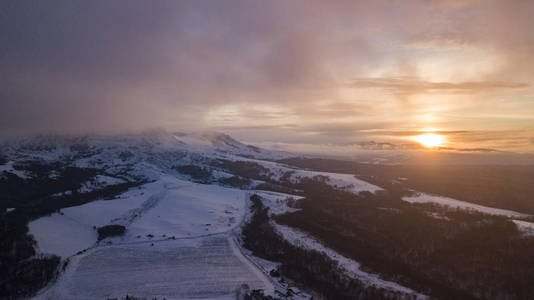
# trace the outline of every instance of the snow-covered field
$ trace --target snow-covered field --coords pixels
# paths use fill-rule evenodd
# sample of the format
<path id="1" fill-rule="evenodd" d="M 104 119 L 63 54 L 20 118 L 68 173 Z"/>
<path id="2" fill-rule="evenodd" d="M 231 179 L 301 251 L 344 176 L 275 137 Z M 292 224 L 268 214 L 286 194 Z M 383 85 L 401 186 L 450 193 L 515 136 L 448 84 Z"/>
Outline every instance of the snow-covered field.
<path id="1" fill-rule="evenodd" d="M 141 195 L 142 191 L 136 189 L 123 194 L 122 198 L 111 200 L 100 200 L 77 206 L 62 209 L 60 213 L 54 213 L 49 216 L 42 217 L 29 223 L 29 231 L 35 238 L 41 252 L 55 254 L 60 256 L 66 258 L 74 254 L 95 244 L 98 235 L 93 226 L 99 227 L 108 224 L 111 220 L 120 216 L 129 210 L 139 206 L 146 200 L 149 195 L 145 194 Z"/>
<path id="2" fill-rule="evenodd" d="M 42 217 L 30 223 L 30 231 L 35 237 L 42 252 L 56 254 L 65 258 L 70 257 L 67 269 L 60 276 L 56 283 L 49 286 L 38 295 L 36 299 L 105 299 L 109 297 L 123 297 L 128 294 L 143 297 L 164 297 L 168 299 L 179 299 L 194 298 L 233 299 L 237 288 L 245 283 L 252 289 L 264 289 L 268 295 L 275 290 L 270 280 L 247 259 L 241 253 L 233 237 L 233 231 L 241 222 L 245 214 L 247 191 L 212 185 L 198 184 L 178 179 L 173 176 L 160 174 L 159 180 L 130 190 L 114 200 L 102 200 L 64 209 L 48 217 Z M 99 227 L 108 224 L 121 224 L 127 228 L 124 236 L 108 238 L 99 243 L 93 226 Z M 78 251 L 85 249 L 82 253 L 75 255 Z"/>
<path id="3" fill-rule="evenodd" d="M 128 294 L 139 297 L 175 299 L 199 298 L 204 299 L 234 299 L 235 290 L 244 283 L 252 289 L 263 289 L 272 292 L 273 287 L 265 277 L 250 266 L 246 261 L 234 248 L 233 242 L 225 234 L 193 240 L 171 240 L 156 242 L 152 247 L 150 243 L 139 243 L 98 247 L 72 260 L 59 282 L 35 298 L 38 299 L 105 299 L 113 297 L 123 297 Z"/>
<path id="4" fill-rule="evenodd" d="M 321 242 L 301 231 L 300 230 L 283 225 L 278 224 L 273 221 L 272 223 L 278 233 L 285 239 L 296 246 L 308 249 L 312 249 L 324 253 L 339 264 L 340 268 L 344 271 L 347 276 L 360 281 L 367 286 L 373 286 L 412 295 L 417 299 L 427 299 L 428 297 L 398 284 L 394 282 L 383 280 L 376 274 L 372 274 L 361 270 L 359 263 L 338 253 L 335 251 L 321 244 Z"/>
<path id="5" fill-rule="evenodd" d="M 401 199 L 411 203 L 434 203 L 443 206 L 454 208 L 458 208 L 467 210 L 471 210 L 486 214 L 493 215 L 499 215 L 509 217 L 519 218 L 523 218 L 530 217 L 530 215 L 509 210 L 494 208 L 463 201 L 458 200 L 446 197 L 431 195 L 423 193 L 418 193 L 413 196 L 406 196 Z"/>
<path id="6" fill-rule="evenodd" d="M 151 234 L 155 237 L 172 236 L 176 238 L 189 237 L 226 232 L 230 230 L 240 222 L 245 209 L 245 191 L 213 185 L 199 184 L 175 180 L 173 185 L 168 185 L 155 206 L 145 212 L 136 212 L 137 216 L 128 228 L 126 239 L 143 239 L 147 239 L 147 235 Z"/>
<path id="7" fill-rule="evenodd" d="M 95 244 L 97 237 L 97 233 L 93 226 L 99 227 L 110 224 L 118 224 L 126 226 L 127 230 L 124 237 L 111 239 L 123 241 L 134 240 L 138 241 L 173 237 L 178 238 L 213 234 L 228 231 L 238 224 L 241 219 L 245 209 L 245 191 L 213 185 L 204 185 L 180 180 L 170 176 L 163 176 L 160 181 L 144 185 L 139 189 L 133 189 L 121 195 L 120 199 L 95 201 L 83 205 L 62 209 L 61 212 L 37 219 L 29 224 L 30 232 L 35 237 L 42 252 L 55 254 L 66 258 Z"/>

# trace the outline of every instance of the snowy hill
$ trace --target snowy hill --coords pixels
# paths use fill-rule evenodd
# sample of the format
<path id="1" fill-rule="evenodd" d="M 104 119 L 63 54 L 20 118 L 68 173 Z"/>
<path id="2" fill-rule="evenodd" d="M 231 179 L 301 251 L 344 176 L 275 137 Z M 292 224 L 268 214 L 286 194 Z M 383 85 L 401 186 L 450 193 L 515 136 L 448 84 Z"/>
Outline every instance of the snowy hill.
<path id="1" fill-rule="evenodd" d="M 0 285 L 8 294 L 34 295 L 36 299 L 88 299 L 123 298 L 128 295 L 144 298 L 189 299 L 235 299 L 236 293 L 274 296 L 280 299 L 303 299 L 331 293 L 344 297 L 356 292 L 361 300 L 379 296 L 388 299 L 423 299 L 433 291 L 405 273 L 403 279 L 396 275 L 404 270 L 398 267 L 391 276 L 389 262 L 381 256 L 369 266 L 375 256 L 376 243 L 389 255 L 397 255 L 395 241 L 406 239 L 421 222 L 434 225 L 421 228 L 434 232 L 418 237 L 417 243 L 440 233 L 443 226 L 455 231 L 476 230 L 481 226 L 501 226 L 516 235 L 517 240 L 531 237 L 532 215 L 415 191 L 405 184 L 411 180 L 398 174 L 357 164 L 353 169 L 350 162 L 300 158 L 290 153 L 267 150 L 244 144 L 227 135 L 218 133 L 169 133 L 161 130 L 129 135 L 68 137 L 49 135 L 14 139 L 0 145 L 0 220 L 10 229 L 3 232 L 2 256 L 6 258 L 7 276 L 0 278 Z M 314 280 L 323 285 L 324 290 L 316 291 Z M 361 243 L 350 251 L 343 251 L 352 243 Z M 368 257 L 356 255 L 361 251 L 369 251 Z M 18 278 L 22 268 L 28 278 Z M 339 285 L 350 286 L 351 290 L 340 289 Z M 396 229 L 408 225 L 409 231 Z M 414 250 L 408 242 L 406 252 Z M 356 178 L 355 171 L 366 173 Z M 387 237 L 391 234 L 398 235 L 394 240 Z"/>
<path id="2" fill-rule="evenodd" d="M 45 175 L 52 179 L 58 176 L 58 170 L 67 168 L 94 169 L 100 175 L 92 177 L 79 188 L 77 192 L 90 192 L 91 188 L 106 185 L 113 181 L 158 180 L 161 174 L 172 174 L 182 179 L 205 183 L 215 183 L 228 186 L 252 188 L 266 183 L 277 184 L 288 182 L 295 184 L 307 178 L 321 177 L 337 187 L 351 189 L 357 192 L 365 190 L 374 191 L 380 189 L 358 180 L 353 175 L 340 175 L 296 169 L 273 161 L 294 156 L 289 153 L 267 150 L 243 144 L 224 134 L 216 133 L 190 134 L 156 131 L 135 135 L 70 137 L 52 136 L 40 136 L 12 141 L 4 144 L 1 148 L 5 162 L 0 167 L 0 177 L 10 174 L 29 179 Z M 102 182 L 102 178 L 107 178 L 107 182 Z M 18 203 L 9 203 L 16 207 Z M 70 191 L 57 191 L 62 193 Z"/>
<path id="3" fill-rule="evenodd" d="M 8 215 L 25 214 L 32 218 L 27 227 L 36 240 L 36 257 L 61 256 L 63 266 L 57 280 L 38 293 L 37 299 L 88 299 L 125 296 L 128 292 L 143 297 L 165 297 L 169 299 L 200 298 L 233 298 L 237 287 L 244 283 L 269 295 L 288 293 L 291 283 L 280 283 L 269 275 L 279 264 L 259 259 L 242 247 L 241 234 L 242 225 L 250 220 L 249 211 L 251 194 L 258 194 L 273 215 L 298 210 L 291 206 L 307 186 L 320 184 L 351 193 L 378 192 L 381 188 L 358 179 L 354 175 L 312 171 L 288 166 L 276 161 L 293 156 L 288 153 L 267 150 L 243 144 L 227 135 L 218 133 L 185 134 L 154 131 L 140 134 L 109 136 L 64 137 L 48 135 L 12 140 L 1 146 L 0 179 L 2 186 L 15 192 L 2 196 L 1 204 Z M 370 275 L 361 270 L 357 262 L 345 259 L 343 270 L 356 270 L 361 282 L 382 286 L 386 289 L 409 295 L 417 293 L 409 289 L 380 279 L 369 283 Z M 101 229 L 108 226 L 122 227 L 124 233 L 117 236 L 102 234 Z M 293 292 L 289 299 L 307 298 L 307 292 Z M 329 249 L 332 260 L 341 256 Z"/>

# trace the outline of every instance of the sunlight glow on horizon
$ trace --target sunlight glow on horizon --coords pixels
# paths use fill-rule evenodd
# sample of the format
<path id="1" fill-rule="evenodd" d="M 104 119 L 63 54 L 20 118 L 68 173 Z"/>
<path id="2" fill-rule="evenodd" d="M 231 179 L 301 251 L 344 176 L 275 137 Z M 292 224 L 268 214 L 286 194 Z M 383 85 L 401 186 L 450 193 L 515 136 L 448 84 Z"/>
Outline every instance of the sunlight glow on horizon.
<path id="1" fill-rule="evenodd" d="M 443 145 L 445 141 L 445 137 L 442 135 L 431 133 L 426 133 L 418 136 L 414 136 L 412 139 L 417 142 L 428 148 L 433 148 L 443 146 Z"/>

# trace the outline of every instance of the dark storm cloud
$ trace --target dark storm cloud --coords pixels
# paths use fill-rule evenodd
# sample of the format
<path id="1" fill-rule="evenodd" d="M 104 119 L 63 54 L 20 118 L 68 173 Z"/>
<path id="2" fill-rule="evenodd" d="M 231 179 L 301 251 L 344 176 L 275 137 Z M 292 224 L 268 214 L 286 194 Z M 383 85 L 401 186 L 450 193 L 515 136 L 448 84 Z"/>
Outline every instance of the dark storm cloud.
<path id="1" fill-rule="evenodd" d="M 5 5 L 0 25 L 3 48 L 1 57 L 3 67 L 23 78 L 32 75 L 41 75 L 37 72 L 67 73 L 75 79 L 89 81 L 102 81 L 110 79 L 130 82 L 145 79 L 155 73 L 156 69 L 167 69 L 161 45 L 164 28 L 168 27 L 172 18 L 179 10 L 171 9 L 170 3 L 160 2 L 155 3 L 119 1 L 56 1 L 49 3 L 38 1 L 16 1 Z"/>
<path id="2" fill-rule="evenodd" d="M 188 109 L 188 105 L 223 103 L 253 92 L 266 93 L 273 87 L 284 90 L 306 83 L 311 74 L 321 74 L 313 61 L 318 49 L 309 35 L 287 25 L 292 19 L 282 7 L 260 2 L 236 1 L 228 2 L 194 1 L 56 1 L 52 3 L 33 1 L 3 3 L 0 23 L 1 67 L 2 130 L 27 130 L 46 128 L 58 129 L 65 126 L 92 129 L 157 125 L 155 119 L 168 118 L 164 110 L 180 108 Z"/>
<path id="3" fill-rule="evenodd" d="M 116 98 L 118 89 L 133 86 L 168 68 L 154 41 L 158 40 L 159 30 L 166 26 L 170 15 L 163 2 L 157 5 L 120 1 L 105 2 L 79 1 L 56 1 L 52 3 L 40 1 L 18 1 L 3 4 L 0 24 L 2 51 L 0 55 L 2 82 L 1 94 L 2 104 L 2 129 L 9 130 L 59 129 L 64 126 L 88 130 L 115 126 L 124 121 L 119 114 L 120 110 L 135 115 L 135 111 L 127 108 L 128 102 L 121 102 Z"/>

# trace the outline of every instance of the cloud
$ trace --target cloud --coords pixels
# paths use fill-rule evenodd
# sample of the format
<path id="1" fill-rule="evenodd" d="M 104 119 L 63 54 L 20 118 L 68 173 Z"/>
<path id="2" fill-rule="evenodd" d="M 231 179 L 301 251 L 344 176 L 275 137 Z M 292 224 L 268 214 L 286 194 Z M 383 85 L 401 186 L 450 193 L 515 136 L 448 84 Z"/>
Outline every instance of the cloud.
<path id="1" fill-rule="evenodd" d="M 382 77 L 360 78 L 355 79 L 350 85 L 355 88 L 372 88 L 381 89 L 395 95 L 435 94 L 473 94 L 492 91 L 513 90 L 525 89 L 531 86 L 525 83 L 521 83 L 500 81 L 479 81 L 457 82 L 437 82 L 427 81 L 417 77 L 408 77 L 398 76 L 396 77 Z"/>
<path id="2" fill-rule="evenodd" d="M 360 141 L 373 134 L 361 131 L 376 128 L 386 131 L 414 130 L 441 125 L 444 130 L 490 130 L 496 123 L 508 130 L 530 128 L 528 118 L 518 119 L 505 116 L 527 115 L 534 110 L 532 98 L 534 79 L 534 37 L 531 33 L 534 23 L 532 1 L 430 1 L 418 0 L 396 1 L 295 1 L 164 1 L 151 2 L 132 0 L 74 2 L 59 0 L 51 4 L 38 1 L 14 1 L 1 3 L 0 34 L 0 135 L 47 130 L 75 132 L 94 131 L 126 131 L 158 126 L 172 130 L 223 129 L 244 139 L 298 140 L 320 143 Z M 379 135 L 381 139 L 396 139 L 400 136 Z M 408 106 L 396 98 L 413 100 Z M 474 118 L 481 113 L 488 118 Z"/>
<path id="3" fill-rule="evenodd" d="M 409 49 L 430 49 L 436 51 L 449 51 L 457 49 L 460 49 L 473 46 L 469 40 L 464 38 L 461 34 L 449 33 L 434 33 L 430 34 L 424 33 L 422 34 L 410 37 L 405 43 L 404 46 Z"/>

